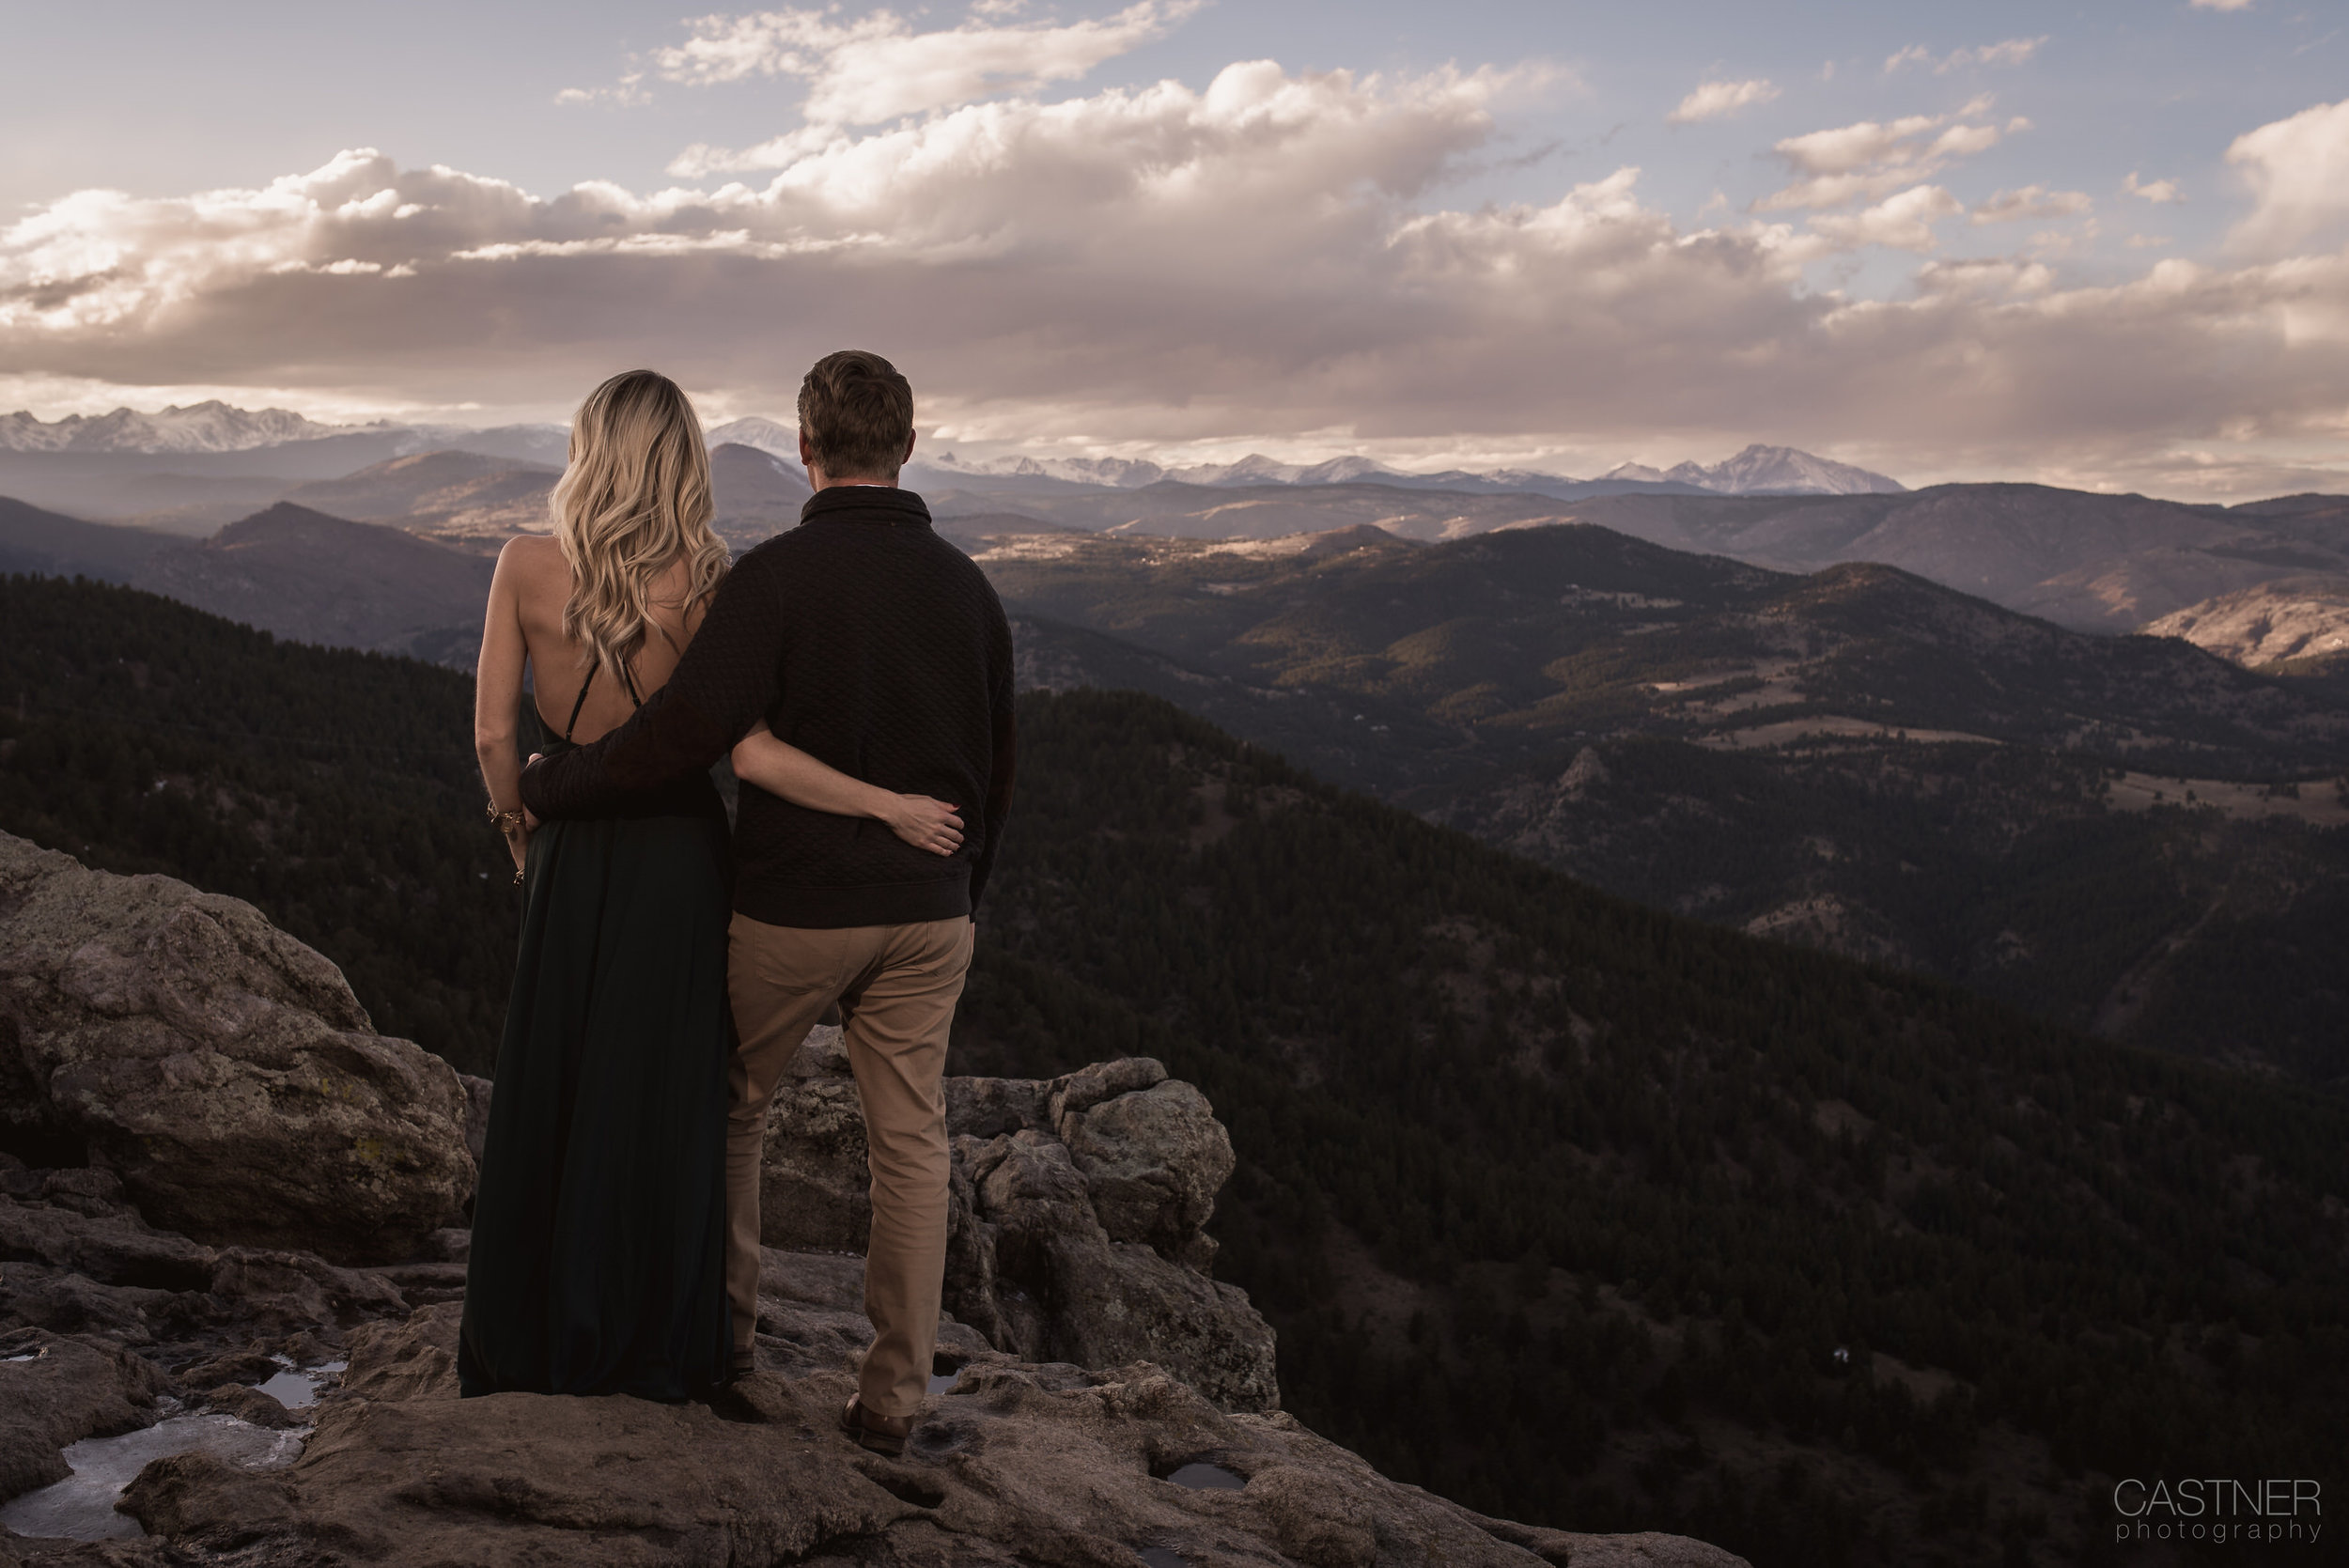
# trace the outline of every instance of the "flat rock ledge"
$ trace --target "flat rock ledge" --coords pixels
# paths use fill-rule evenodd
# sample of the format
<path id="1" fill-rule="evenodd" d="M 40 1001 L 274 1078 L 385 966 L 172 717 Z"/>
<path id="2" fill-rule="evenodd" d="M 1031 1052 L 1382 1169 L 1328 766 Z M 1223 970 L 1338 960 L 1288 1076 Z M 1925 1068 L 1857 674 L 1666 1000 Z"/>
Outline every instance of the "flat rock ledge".
<path id="1" fill-rule="evenodd" d="M 954 1384 L 931 1398 L 903 1459 L 865 1453 L 836 1430 L 837 1410 L 853 1390 L 852 1358 L 865 1337 L 855 1259 L 769 1251 L 763 1284 L 762 1371 L 720 1408 L 518 1394 L 459 1400 L 454 1369 L 459 1304 L 441 1303 L 347 1332 L 349 1370 L 318 1407 L 305 1452 L 289 1469 L 253 1472 L 196 1452 L 148 1465 L 118 1505 L 153 1533 L 148 1541 L 78 1544 L 0 1540 L 0 1563 L 241 1564 L 593 1564 L 620 1568 L 1040 1564 L 1113 1568 L 1178 1564 L 1455 1565 L 1576 1564 L 1579 1568 L 1737 1568 L 1742 1559 L 1684 1537 L 1579 1535 L 1496 1521 L 1386 1478 L 1283 1413 L 1226 1412 L 1147 1360 L 1108 1371 L 1019 1360 L 950 1324 L 939 1368 Z M 1171 1478 L 1212 1466 L 1218 1484 L 1199 1487 Z"/>

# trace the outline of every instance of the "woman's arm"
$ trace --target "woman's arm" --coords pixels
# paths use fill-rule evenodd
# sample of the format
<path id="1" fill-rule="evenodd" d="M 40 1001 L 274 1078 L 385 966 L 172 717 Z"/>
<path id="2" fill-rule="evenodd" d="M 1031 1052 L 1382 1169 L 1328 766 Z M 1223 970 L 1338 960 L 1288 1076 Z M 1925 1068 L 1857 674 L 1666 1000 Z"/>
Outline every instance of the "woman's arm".
<path id="1" fill-rule="evenodd" d="M 527 650 L 521 620 L 517 566 L 511 543 L 501 552 L 490 588 L 476 671 L 475 740 L 477 756 L 492 809 L 500 814 L 521 810 L 520 788 L 521 763 L 515 746 Z M 506 830 L 506 841 L 518 870 L 524 864 L 528 831 L 519 824 Z"/>
<path id="2" fill-rule="evenodd" d="M 799 806 L 840 815 L 869 817 L 883 821 L 903 842 L 942 856 L 953 854 L 962 842 L 962 824 L 957 807 L 925 796 L 895 794 L 848 776 L 806 753 L 777 739 L 763 722 L 734 747 L 732 760 L 737 776 Z"/>

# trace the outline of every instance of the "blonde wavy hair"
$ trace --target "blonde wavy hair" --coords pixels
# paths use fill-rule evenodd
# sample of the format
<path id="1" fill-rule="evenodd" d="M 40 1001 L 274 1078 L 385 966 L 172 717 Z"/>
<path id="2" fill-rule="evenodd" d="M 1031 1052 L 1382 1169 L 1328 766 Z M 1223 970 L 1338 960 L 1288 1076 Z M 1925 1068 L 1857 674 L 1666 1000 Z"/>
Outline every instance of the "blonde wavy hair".
<path id="1" fill-rule="evenodd" d="M 610 378 L 588 396 L 574 417 L 566 469 L 551 499 L 554 536 L 574 579 L 561 616 L 564 634 L 583 646 L 586 660 L 621 680 L 656 623 L 652 616 L 652 588 L 661 576 L 681 558 L 689 562 L 688 606 L 711 594 L 730 566 L 730 553 L 709 526 L 714 510 L 708 458 L 701 427 L 690 401 L 673 380 L 651 370 L 634 370 Z"/>

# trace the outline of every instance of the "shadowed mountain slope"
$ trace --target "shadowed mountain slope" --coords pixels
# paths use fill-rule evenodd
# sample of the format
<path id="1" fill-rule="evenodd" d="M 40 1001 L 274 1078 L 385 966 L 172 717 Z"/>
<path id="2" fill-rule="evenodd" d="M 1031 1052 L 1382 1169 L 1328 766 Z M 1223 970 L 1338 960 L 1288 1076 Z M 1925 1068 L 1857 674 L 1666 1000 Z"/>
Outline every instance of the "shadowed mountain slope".
<path id="1" fill-rule="evenodd" d="M 993 537 L 976 556 L 1007 601 L 1037 615 L 1109 633 L 1221 674 L 1267 687 L 1334 690 L 1454 726 L 1460 768 L 1600 728 L 1630 727 L 1698 739 L 1809 720 L 1966 733 L 2005 742 L 2067 745 L 2138 763 L 2257 774 L 2279 768 L 2324 771 L 2349 757 L 2349 714 L 2174 640 L 2094 637 L 2067 631 L 1887 567 L 1851 564 L 1803 578 L 1655 546 L 1599 527 L 1517 530 L 1422 549 L 1364 532 L 1246 547 L 1062 536 Z"/>
<path id="2" fill-rule="evenodd" d="M 801 507 L 812 492 L 799 463 L 747 444 L 723 442 L 712 449 L 710 457 L 716 531 L 738 553 L 798 524 Z"/>
<path id="3" fill-rule="evenodd" d="M 86 576 L 102 582 L 128 582 L 137 575 L 148 556 L 159 549 L 185 549 L 188 541 L 167 534 L 140 528 L 89 523 L 0 495 L 0 571 L 62 576 Z"/>
<path id="4" fill-rule="evenodd" d="M 2319 681 L 2253 675 L 2173 639 L 2087 637 L 1885 568 L 1851 565 L 1801 579 L 1657 548 L 1596 528 L 1568 526 L 1416 548 L 1369 531 L 1259 545 L 1003 534 L 976 541 L 979 558 L 1019 616 L 1021 679 L 1036 686 L 1145 689 L 1346 783 L 1643 902 L 1758 933 L 1942 976 L 2086 1031 L 2332 1081 L 2349 1073 L 2349 999 L 2336 964 L 2349 930 L 2349 808 L 2335 780 L 2349 769 L 2349 713 Z"/>
<path id="5" fill-rule="evenodd" d="M 197 540 L 123 526 L 86 523 L 0 498 L 0 569 L 130 583 L 287 638 L 331 645 L 401 651 L 471 663 L 493 562 L 397 528 L 347 520 L 281 503 Z"/>

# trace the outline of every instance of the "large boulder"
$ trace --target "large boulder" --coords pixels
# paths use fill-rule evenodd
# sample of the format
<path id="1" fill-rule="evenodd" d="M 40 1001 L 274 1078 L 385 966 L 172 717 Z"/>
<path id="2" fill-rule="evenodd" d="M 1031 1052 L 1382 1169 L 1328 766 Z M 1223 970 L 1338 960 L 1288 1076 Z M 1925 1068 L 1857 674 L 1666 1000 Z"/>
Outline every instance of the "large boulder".
<path id="1" fill-rule="evenodd" d="M 1238 1288 L 1208 1277 L 1216 1245 L 1204 1230 L 1235 1161 L 1227 1135 L 1204 1094 L 1146 1057 L 1097 1063 L 1055 1079 L 948 1078 L 944 1087 L 953 1153 L 945 1309 L 1001 1350 L 1031 1359 L 1105 1367 L 1148 1358 L 1224 1408 L 1266 1411 L 1279 1407 L 1273 1333 Z M 840 1031 L 819 1027 L 798 1054 L 777 1093 L 762 1157 L 761 1232 L 766 1246 L 801 1250 L 862 1251 L 870 1228 L 866 1139 Z"/>
<path id="2" fill-rule="evenodd" d="M 453 1069 L 411 1043 L 378 1035 L 334 965 L 270 924 L 252 906 L 158 876 L 122 877 L 87 870 L 70 858 L 0 833 L 0 1141 L 45 1166 L 92 1164 L 113 1171 L 146 1219 L 208 1244 L 308 1250 L 347 1264 L 401 1257 L 457 1212 L 475 1175 L 464 1140 L 470 1099 Z"/>
<path id="3" fill-rule="evenodd" d="M 1150 1245 L 1168 1257 L 1205 1269 L 1212 1260 L 1214 1244 L 1203 1229 L 1213 1214 L 1215 1197 L 1234 1170 L 1235 1159 L 1228 1136 L 1204 1094 L 1189 1083 L 1164 1079 L 1076 1106 L 1065 1093 L 1055 1126 L 1076 1166 L 1084 1173 L 1093 1207 L 1112 1240 Z"/>

